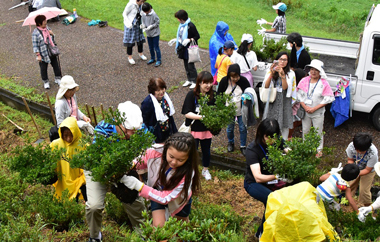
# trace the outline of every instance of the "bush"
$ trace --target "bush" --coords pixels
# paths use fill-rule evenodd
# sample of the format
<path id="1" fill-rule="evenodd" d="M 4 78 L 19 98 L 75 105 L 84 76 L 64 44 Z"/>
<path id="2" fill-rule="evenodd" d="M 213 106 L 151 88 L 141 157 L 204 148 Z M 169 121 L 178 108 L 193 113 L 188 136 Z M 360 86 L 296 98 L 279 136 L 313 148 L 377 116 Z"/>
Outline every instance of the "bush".
<path id="1" fill-rule="evenodd" d="M 111 193 L 107 193 L 106 195 L 105 202 L 105 207 L 106 215 L 109 219 L 113 220 L 119 224 L 120 225 L 125 224 L 123 223 L 130 224 L 127 213 L 125 211 L 121 202 L 117 199 L 115 195 Z"/>
<path id="2" fill-rule="evenodd" d="M 270 40 L 264 39 L 264 44 L 260 46 L 254 46 L 253 50 L 256 54 L 259 61 L 270 62 L 272 62 L 275 58 L 279 52 L 284 51 L 290 52 L 286 49 L 288 41 L 287 43 L 286 37 L 282 37 L 280 41 L 276 42 L 272 39 Z"/>

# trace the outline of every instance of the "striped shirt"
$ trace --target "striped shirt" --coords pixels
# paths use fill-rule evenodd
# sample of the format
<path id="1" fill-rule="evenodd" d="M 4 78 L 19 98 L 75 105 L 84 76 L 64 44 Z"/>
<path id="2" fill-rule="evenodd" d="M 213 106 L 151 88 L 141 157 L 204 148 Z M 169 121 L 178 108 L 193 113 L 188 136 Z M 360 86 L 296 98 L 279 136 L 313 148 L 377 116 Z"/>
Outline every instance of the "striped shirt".
<path id="1" fill-rule="evenodd" d="M 337 197 L 341 195 L 343 193 L 342 192 L 337 186 L 337 181 L 342 181 L 346 183 L 347 187 L 349 187 L 348 182 L 342 179 L 340 174 L 332 174 L 334 175 L 330 175 L 328 179 L 327 179 L 321 184 L 317 187 L 317 190 L 321 196 L 323 200 L 329 202 L 329 203 L 333 201 L 334 197 Z"/>

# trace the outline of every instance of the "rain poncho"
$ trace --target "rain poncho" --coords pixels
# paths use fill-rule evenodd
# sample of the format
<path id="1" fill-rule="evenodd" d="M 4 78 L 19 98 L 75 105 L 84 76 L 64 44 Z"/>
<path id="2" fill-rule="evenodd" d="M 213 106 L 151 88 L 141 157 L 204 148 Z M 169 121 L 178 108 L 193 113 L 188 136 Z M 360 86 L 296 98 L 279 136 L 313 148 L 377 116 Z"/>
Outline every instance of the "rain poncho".
<path id="1" fill-rule="evenodd" d="M 62 193 L 65 189 L 69 189 L 70 199 L 76 198 L 77 194 L 80 193 L 80 187 L 86 183 L 84 174 L 83 169 L 75 168 L 70 168 L 70 165 L 68 161 L 66 161 L 65 157 L 71 158 L 74 154 L 83 148 L 80 146 L 79 141 L 82 136 L 76 121 L 75 117 L 68 117 L 62 122 L 58 131 L 60 138 L 53 141 L 49 146 L 53 148 L 62 148 L 66 149 L 66 153 L 62 155 L 62 159 L 58 162 L 57 169 L 57 173 L 61 175 L 58 180 L 54 185 L 55 189 L 55 197 L 61 197 Z M 68 127 L 73 135 L 73 141 L 70 143 L 68 143 L 62 139 L 61 127 Z M 79 198 L 84 198 L 81 194 Z"/>
<path id="2" fill-rule="evenodd" d="M 272 241 L 280 242 L 281 241 L 293 241 L 291 242 L 303 241 L 314 242 L 325 241 L 327 236 L 330 240 L 328 241 L 340 241 L 340 238 L 332 226 L 328 221 L 323 202 L 315 188 L 309 182 L 304 182 L 278 190 L 270 194 L 268 198 L 265 216 L 266 220 L 264 226 L 264 231 L 260 240 L 265 242 Z"/>
<path id="3" fill-rule="evenodd" d="M 229 28 L 228 24 L 220 20 L 217 24 L 216 29 L 209 42 L 209 50 L 210 58 L 211 72 L 214 77 L 216 71 L 215 64 L 218 53 L 218 50 L 223 46 L 226 41 L 230 40 L 234 42 L 236 47 L 236 44 L 232 36 L 228 33 L 224 36 L 225 32 L 229 30 Z"/>

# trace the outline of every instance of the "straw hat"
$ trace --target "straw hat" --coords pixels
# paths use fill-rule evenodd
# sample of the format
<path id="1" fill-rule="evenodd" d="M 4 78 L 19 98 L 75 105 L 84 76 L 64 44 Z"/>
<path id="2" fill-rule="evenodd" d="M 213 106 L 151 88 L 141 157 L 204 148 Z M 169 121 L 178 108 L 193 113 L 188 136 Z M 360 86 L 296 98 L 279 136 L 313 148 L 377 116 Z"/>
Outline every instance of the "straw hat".
<path id="1" fill-rule="evenodd" d="M 57 94 L 56 97 L 57 100 L 62 98 L 66 92 L 67 90 L 75 88 L 75 91 L 78 91 L 79 89 L 79 85 L 76 83 L 75 82 L 72 76 L 68 75 L 62 76 L 60 86 Z"/>

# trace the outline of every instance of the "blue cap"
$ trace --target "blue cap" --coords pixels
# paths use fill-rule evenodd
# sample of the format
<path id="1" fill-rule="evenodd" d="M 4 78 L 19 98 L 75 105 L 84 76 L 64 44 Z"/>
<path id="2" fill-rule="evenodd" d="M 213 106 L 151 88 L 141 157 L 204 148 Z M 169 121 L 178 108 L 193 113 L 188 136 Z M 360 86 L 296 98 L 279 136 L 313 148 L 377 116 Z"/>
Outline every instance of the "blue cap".
<path id="1" fill-rule="evenodd" d="M 276 5 L 271 6 L 273 7 L 273 9 L 277 10 L 277 9 L 283 12 L 285 12 L 287 9 L 287 7 L 285 3 L 279 2 L 281 3 L 279 3 Z"/>
<path id="2" fill-rule="evenodd" d="M 230 48 L 234 49 L 235 47 L 235 45 L 233 41 L 230 40 L 225 42 L 223 47 L 225 48 L 223 49 L 232 49 Z"/>

